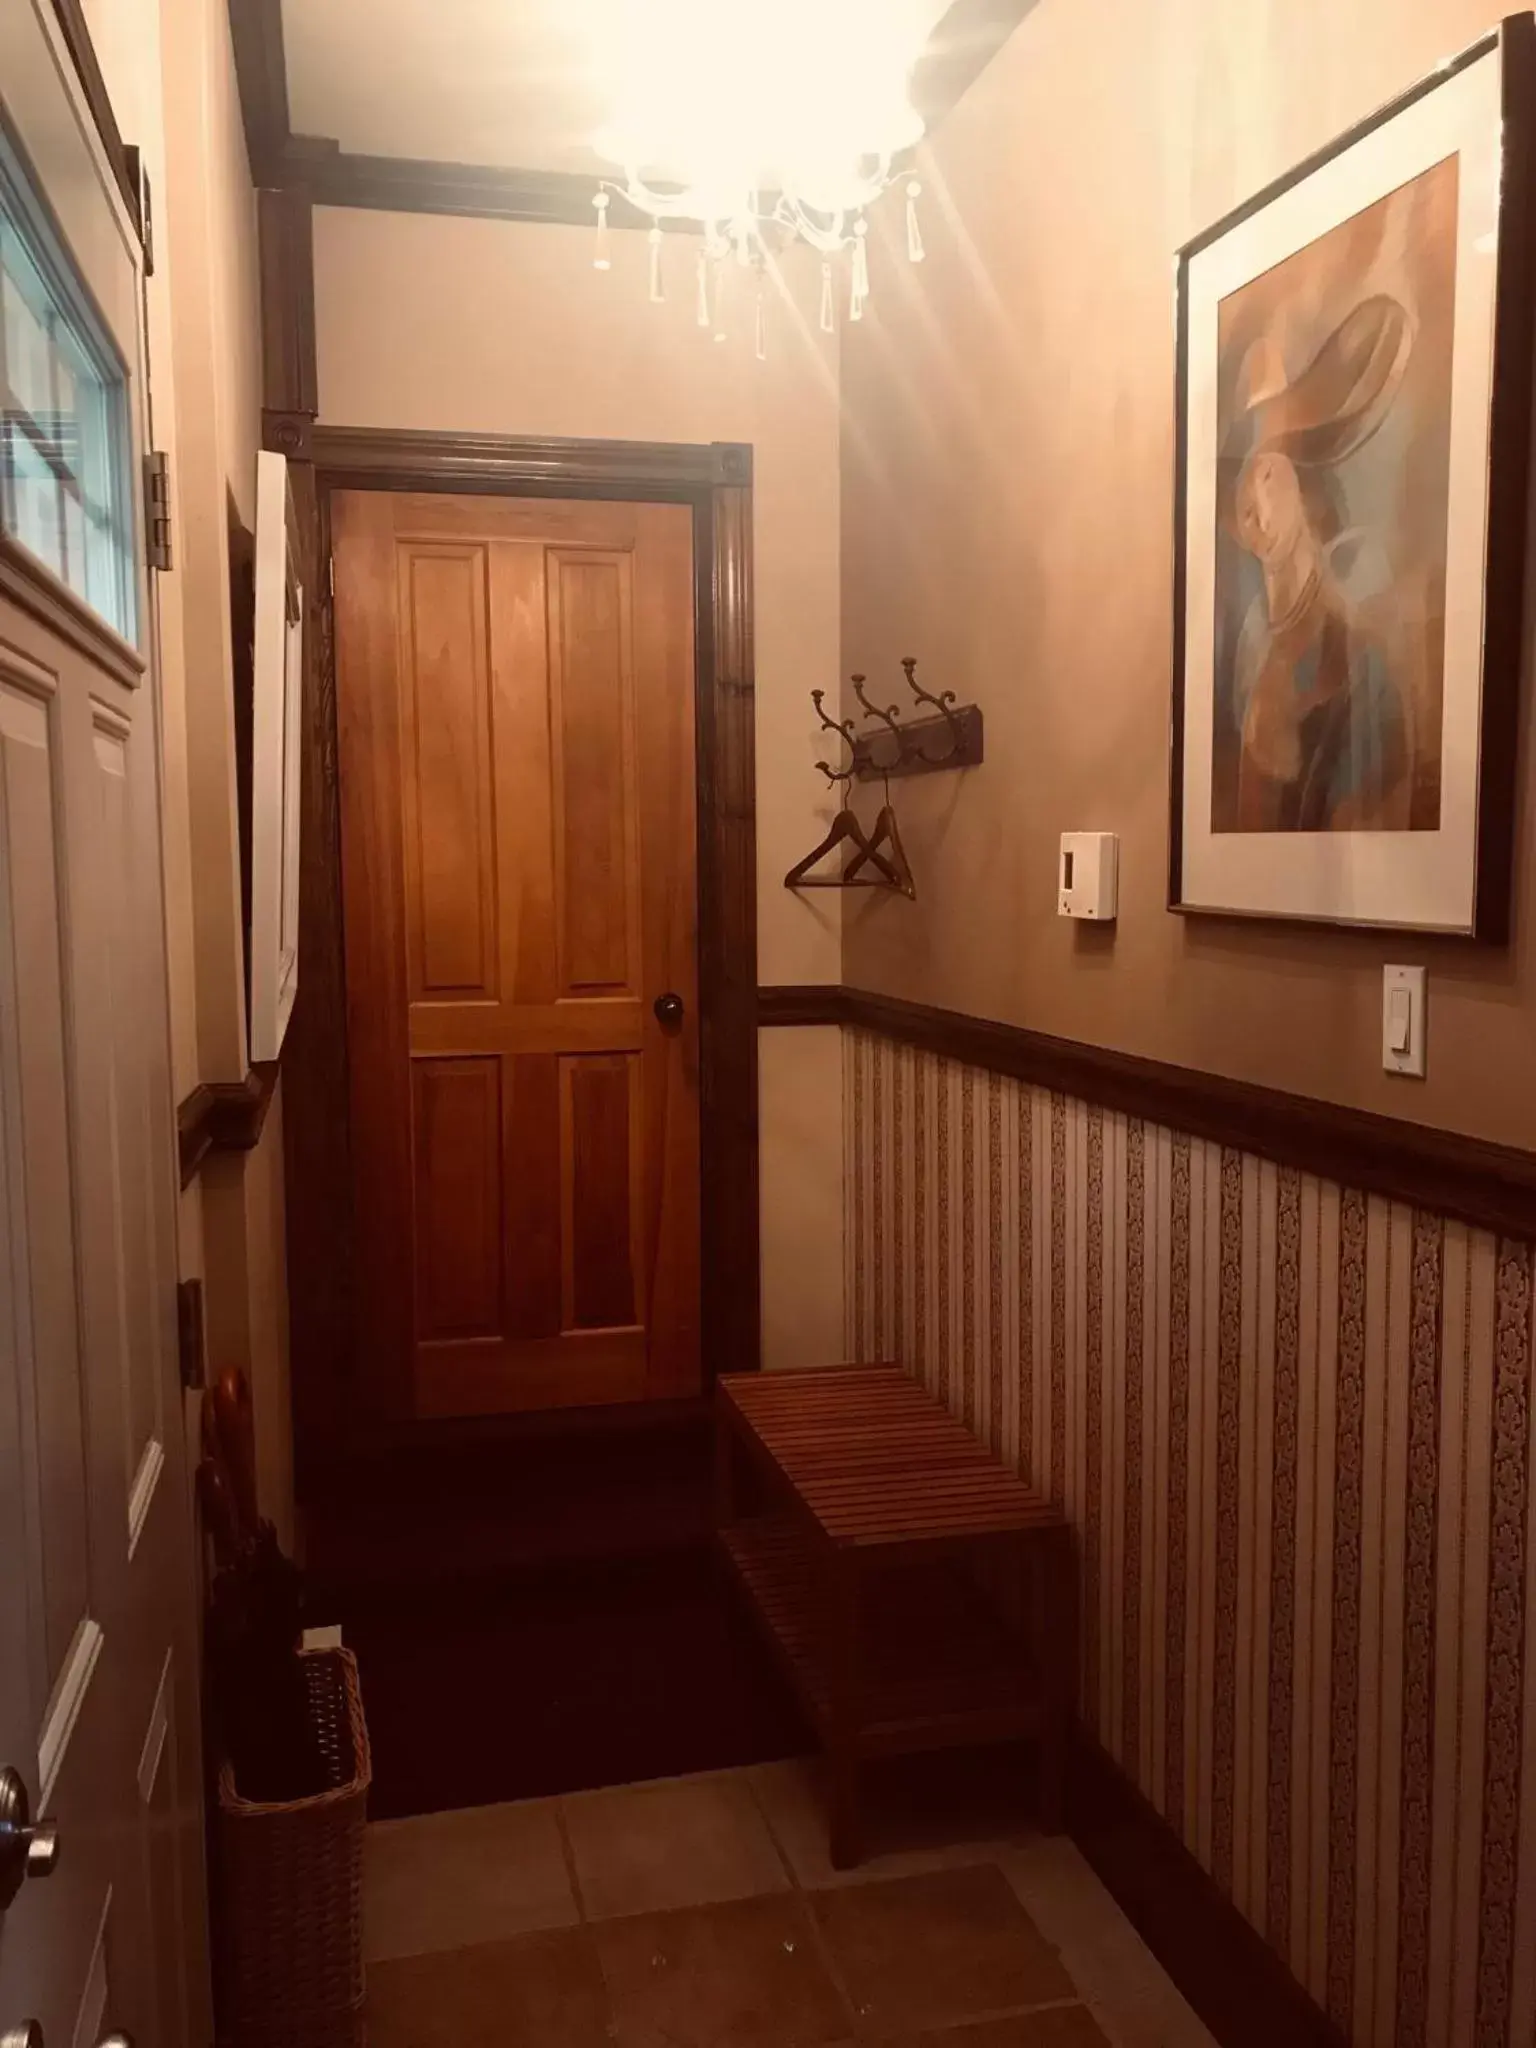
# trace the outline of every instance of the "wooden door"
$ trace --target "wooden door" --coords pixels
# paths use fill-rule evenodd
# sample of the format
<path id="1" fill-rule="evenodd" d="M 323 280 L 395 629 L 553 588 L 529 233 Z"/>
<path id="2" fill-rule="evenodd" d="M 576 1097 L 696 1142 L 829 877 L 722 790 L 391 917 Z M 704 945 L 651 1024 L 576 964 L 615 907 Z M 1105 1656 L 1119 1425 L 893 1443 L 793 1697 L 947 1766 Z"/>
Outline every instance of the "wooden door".
<path id="1" fill-rule="evenodd" d="M 337 494 L 332 506 L 344 920 L 362 1377 L 376 1411 L 395 1418 L 469 1415 L 688 1395 L 699 1388 L 699 1021 L 697 1012 L 692 517 L 682 506 L 363 492 Z"/>
<path id="2" fill-rule="evenodd" d="M 0 2038 L 84 2048 L 123 2028 L 144 2048 L 184 2048 L 207 2035 L 193 1551 L 177 1363 L 174 1110 L 170 1080 L 153 615 L 135 495 L 145 418 L 139 250 L 46 3 L 0 7 L 0 411 L 0 1313 L 0 1757 L 60 1834 L 57 1869 L 25 1881 L 0 1917 Z"/>

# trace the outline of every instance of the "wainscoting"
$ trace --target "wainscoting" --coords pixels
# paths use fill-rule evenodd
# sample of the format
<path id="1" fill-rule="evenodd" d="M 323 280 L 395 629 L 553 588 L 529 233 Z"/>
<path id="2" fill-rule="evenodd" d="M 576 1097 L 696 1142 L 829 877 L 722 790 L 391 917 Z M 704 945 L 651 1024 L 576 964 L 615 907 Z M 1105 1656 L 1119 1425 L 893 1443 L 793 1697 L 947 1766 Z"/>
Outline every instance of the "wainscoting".
<path id="1" fill-rule="evenodd" d="M 907 1363 L 987 1440 L 1068 1506 L 1081 1534 L 1083 1719 L 1089 1729 L 1346 2037 L 1361 2048 L 1518 2048 L 1536 2038 L 1536 1763 L 1536 1656 L 1532 1451 L 1532 1245 L 854 1027 L 844 1029 L 848 1353 Z"/>

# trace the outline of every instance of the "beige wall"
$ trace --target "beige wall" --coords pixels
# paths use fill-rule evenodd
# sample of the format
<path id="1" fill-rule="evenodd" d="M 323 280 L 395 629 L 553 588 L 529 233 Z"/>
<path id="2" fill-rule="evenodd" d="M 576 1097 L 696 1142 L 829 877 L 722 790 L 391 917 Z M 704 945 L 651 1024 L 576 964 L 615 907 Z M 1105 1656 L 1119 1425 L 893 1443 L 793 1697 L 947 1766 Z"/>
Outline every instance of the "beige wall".
<path id="1" fill-rule="evenodd" d="M 754 446 L 759 979 L 771 983 L 840 979 L 840 898 L 785 892 L 781 876 L 821 835 L 829 810 L 819 793 L 810 688 L 838 688 L 838 411 L 834 348 L 798 326 L 794 306 L 773 309 L 768 363 L 756 362 L 744 303 L 723 345 L 698 330 L 692 307 L 692 241 L 668 240 L 669 301 L 648 303 L 643 236 L 615 234 L 613 272 L 595 272 L 588 230 L 326 208 L 315 212 L 316 301 L 321 420 L 330 424 L 637 440 L 746 441 Z M 770 1130 L 762 1155 L 765 1334 L 770 1363 L 837 1354 L 841 1330 L 841 1239 L 835 1230 L 824 1242 L 795 1227 L 809 1189 L 834 1183 L 841 1170 L 839 1106 L 833 1070 L 809 1045 L 765 1047 L 769 1085 L 795 1112 Z M 795 274 L 796 307 L 814 306 L 814 274 Z"/>
<path id="2" fill-rule="evenodd" d="M 1454 942 L 1179 919 L 1165 910 L 1172 541 L 1173 253 L 1187 238 L 1497 21 L 1493 0 L 1145 0 L 1042 0 L 936 135 L 924 267 L 879 255 L 869 319 L 843 342 L 843 667 L 895 678 L 902 653 L 985 709 L 987 761 L 977 772 L 900 785 L 899 813 L 920 900 L 857 899 L 848 915 L 846 973 L 852 983 L 1493 1138 L 1536 1146 L 1536 1093 L 1528 1063 L 1536 1005 L 1531 751 L 1523 771 L 1516 944 L 1508 953 Z M 1111 829 L 1122 835 L 1121 917 L 1114 932 L 1077 927 L 1053 914 L 1057 837 L 1067 829 Z M 1384 1076 L 1380 1064 L 1381 969 L 1390 960 L 1429 966 L 1429 1076 L 1423 1084 Z"/>
<path id="3" fill-rule="evenodd" d="M 762 1211 L 760 1228 L 763 1356 L 769 1366 L 816 1366 L 839 1363 L 847 1357 L 844 1314 L 842 1034 L 837 1027 L 801 1027 L 760 1032 L 759 1132 Z"/>
<path id="4" fill-rule="evenodd" d="M 241 1081 L 247 1068 L 226 535 L 230 501 L 248 525 L 254 522 L 255 455 L 260 433 L 260 338 L 254 197 L 248 172 L 225 5 L 212 0 L 91 0 L 88 20 L 120 128 L 143 151 L 156 211 L 156 272 L 147 289 L 154 443 L 171 457 L 174 570 L 157 579 L 165 851 L 173 1084 L 178 1101 L 204 1081 Z M 177 1249 L 182 1276 L 204 1279 L 210 1364 L 242 1366 L 250 1376 L 257 1419 L 261 1507 L 290 1541 L 293 1528 L 280 1112 L 275 1108 L 256 1152 L 222 1158 L 182 1195 Z"/>

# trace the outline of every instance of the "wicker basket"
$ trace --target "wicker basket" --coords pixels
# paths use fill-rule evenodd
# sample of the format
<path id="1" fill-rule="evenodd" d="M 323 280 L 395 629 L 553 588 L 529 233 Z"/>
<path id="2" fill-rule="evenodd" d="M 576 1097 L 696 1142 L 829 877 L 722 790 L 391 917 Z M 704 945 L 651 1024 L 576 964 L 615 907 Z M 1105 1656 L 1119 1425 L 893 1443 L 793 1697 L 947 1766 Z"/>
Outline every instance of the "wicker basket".
<path id="1" fill-rule="evenodd" d="M 239 1795 L 230 1763 L 222 1762 L 218 1782 L 218 1838 L 221 1903 L 220 2033 L 232 2048 L 365 2048 L 362 1928 L 362 1861 L 371 1760 L 354 1656 L 339 1648 L 302 1654 L 315 1724 L 333 1785 L 325 1792 L 289 1802 L 252 1803 Z"/>

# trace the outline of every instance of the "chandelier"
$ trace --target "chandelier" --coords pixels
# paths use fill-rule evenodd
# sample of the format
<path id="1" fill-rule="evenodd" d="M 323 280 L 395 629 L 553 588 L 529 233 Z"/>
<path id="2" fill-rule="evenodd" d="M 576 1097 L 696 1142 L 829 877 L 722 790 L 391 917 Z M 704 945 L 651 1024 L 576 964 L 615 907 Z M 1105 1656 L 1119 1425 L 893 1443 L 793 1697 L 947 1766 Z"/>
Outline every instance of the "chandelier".
<path id="1" fill-rule="evenodd" d="M 649 290 L 653 302 L 665 299 L 663 222 L 685 223 L 703 230 L 694 279 L 698 323 L 724 340 L 723 302 L 730 265 L 747 273 L 753 284 L 755 338 L 758 357 L 766 356 L 765 281 L 775 255 L 799 241 L 821 256 L 820 327 L 830 333 L 837 325 L 837 269 L 845 270 L 848 319 L 858 322 L 870 295 L 867 208 L 902 177 L 900 161 L 922 136 L 923 123 L 911 103 L 909 80 L 933 8 L 920 0 L 780 0 L 768 9 L 758 0 L 608 0 L 597 51 L 611 113 L 594 144 L 623 176 L 602 179 L 595 197 L 597 270 L 611 268 L 608 215 L 615 194 L 649 218 Z M 906 245 L 910 261 L 923 260 L 918 181 L 906 178 Z"/>

